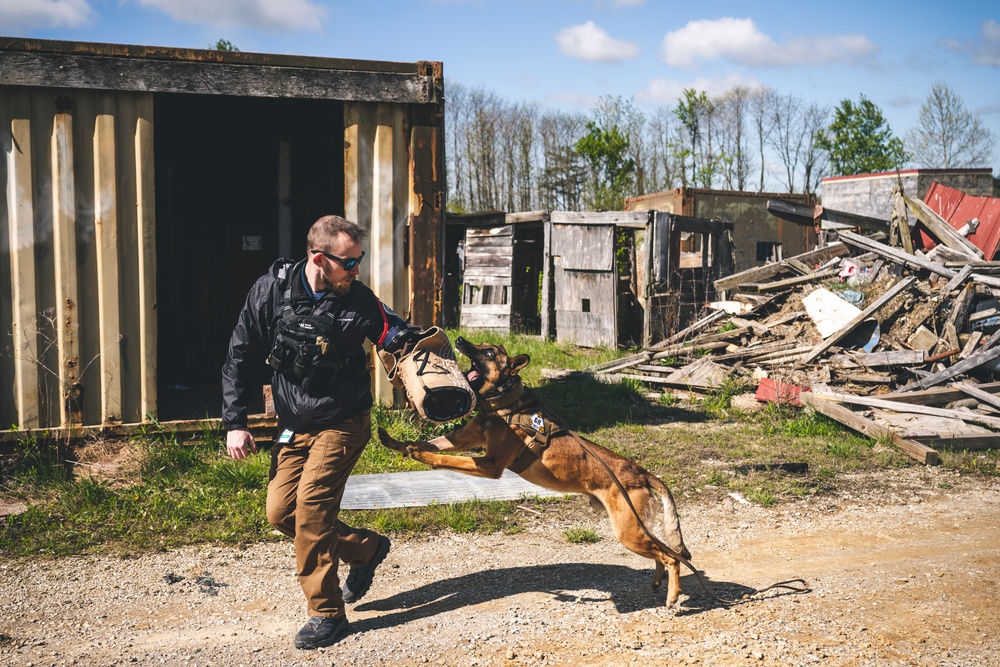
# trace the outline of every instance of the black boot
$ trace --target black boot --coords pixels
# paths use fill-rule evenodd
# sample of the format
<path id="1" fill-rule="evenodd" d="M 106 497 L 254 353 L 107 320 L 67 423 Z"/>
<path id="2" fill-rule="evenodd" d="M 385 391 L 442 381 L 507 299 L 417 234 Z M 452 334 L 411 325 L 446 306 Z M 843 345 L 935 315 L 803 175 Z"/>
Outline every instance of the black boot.
<path id="1" fill-rule="evenodd" d="M 349 623 L 346 617 L 332 618 L 313 616 L 300 630 L 295 638 L 294 644 L 296 648 L 308 650 L 329 646 L 333 644 L 346 635 L 349 629 Z"/>
<path id="2" fill-rule="evenodd" d="M 374 554 L 367 564 L 357 568 L 352 568 L 343 587 L 342 594 L 345 603 L 353 603 L 361 599 L 368 591 L 372 583 L 375 569 L 384 560 L 390 549 L 391 543 L 387 537 L 379 536 L 377 546 Z"/>

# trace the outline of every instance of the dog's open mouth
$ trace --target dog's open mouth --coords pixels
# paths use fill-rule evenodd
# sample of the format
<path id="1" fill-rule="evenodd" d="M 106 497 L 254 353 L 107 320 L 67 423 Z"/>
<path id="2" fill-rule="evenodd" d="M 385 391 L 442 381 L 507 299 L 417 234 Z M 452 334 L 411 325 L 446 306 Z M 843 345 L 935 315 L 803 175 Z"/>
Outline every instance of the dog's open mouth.
<path id="1" fill-rule="evenodd" d="M 478 372 L 473 366 L 466 374 L 467 380 L 471 383 L 475 381 L 480 377 Z"/>

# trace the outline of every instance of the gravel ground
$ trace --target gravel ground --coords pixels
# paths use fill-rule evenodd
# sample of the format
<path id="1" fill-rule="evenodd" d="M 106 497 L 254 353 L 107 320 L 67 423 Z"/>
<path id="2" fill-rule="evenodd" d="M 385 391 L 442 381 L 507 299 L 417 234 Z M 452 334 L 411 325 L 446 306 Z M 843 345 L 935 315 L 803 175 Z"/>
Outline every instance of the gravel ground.
<path id="1" fill-rule="evenodd" d="M 652 563 L 623 550 L 613 538 L 606 519 L 589 511 L 583 500 L 557 504 L 539 516 L 526 513 L 528 529 L 515 535 L 446 534 L 405 540 L 397 538 L 367 597 L 348 610 L 353 632 L 335 646 L 307 653 L 292 648 L 292 637 L 307 617 L 294 574 L 291 543 L 261 544 L 244 549 L 204 546 L 127 559 L 99 557 L 12 561 L 0 564 L 0 665 L 48 665 L 397 665 L 489 666 L 538 665 L 851 665 L 1000 666 L 1000 620 L 996 614 L 1000 565 L 1000 481 L 960 477 L 939 469 L 915 468 L 854 479 L 849 492 L 791 502 L 769 509 L 739 503 L 718 491 L 678 500 L 687 544 L 716 592 L 729 598 L 792 576 L 807 578 L 813 591 L 802 595 L 768 593 L 734 607 L 720 606 L 702 593 L 693 575 L 682 576 L 684 591 L 677 609 L 664 608 L 665 589 L 651 590 Z M 570 545 L 561 534 L 570 527 L 590 527 L 604 538 L 596 544 Z"/>

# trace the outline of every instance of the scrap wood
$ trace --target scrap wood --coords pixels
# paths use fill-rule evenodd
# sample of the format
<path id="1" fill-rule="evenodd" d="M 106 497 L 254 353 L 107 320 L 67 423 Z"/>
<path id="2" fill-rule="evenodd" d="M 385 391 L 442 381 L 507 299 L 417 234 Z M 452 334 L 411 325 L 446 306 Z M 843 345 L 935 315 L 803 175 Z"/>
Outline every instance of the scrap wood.
<path id="1" fill-rule="evenodd" d="M 713 284 L 717 291 L 727 291 L 747 282 L 751 282 L 770 278 L 787 269 L 779 262 L 759 267 L 754 267 L 716 280 Z M 784 261 L 793 260 L 808 265 L 825 262 L 832 258 L 850 254 L 847 246 L 840 242 L 834 242 L 824 247 L 796 255 Z"/>
<path id="2" fill-rule="evenodd" d="M 907 206 L 934 237 L 942 244 L 966 255 L 971 259 L 983 259 L 983 252 L 965 237 L 960 234 L 942 217 L 921 200 L 915 200 L 903 195 Z"/>
<path id="3" fill-rule="evenodd" d="M 800 397 L 800 401 L 820 413 L 868 436 L 874 438 L 884 437 L 891 439 L 892 443 L 911 458 L 928 465 L 935 465 L 940 463 L 939 454 L 933 449 L 920 443 L 904 438 L 893 431 L 873 423 L 849 409 L 834 402 L 821 399 L 810 393 L 802 393 Z"/>
<path id="4" fill-rule="evenodd" d="M 968 383 L 960 382 L 953 385 L 954 388 L 981 402 L 995 407 L 1000 408 L 1000 398 L 978 387 L 976 387 Z"/>
<path id="5" fill-rule="evenodd" d="M 641 363 L 648 361 L 651 355 L 645 351 L 640 353 L 617 359 L 592 365 L 586 368 L 585 371 L 590 372 L 597 372 L 606 371 L 610 369 Z"/>
<path id="6" fill-rule="evenodd" d="M 902 251 L 869 238 L 847 231 L 840 231 L 838 235 L 845 242 L 854 246 L 874 251 L 902 266 L 914 267 L 927 270 L 950 279 L 958 274 L 955 270 L 947 268 L 942 264 L 925 259 L 916 255 L 909 255 Z"/>
<path id="7" fill-rule="evenodd" d="M 815 272 L 778 281 L 766 283 L 748 283 L 740 285 L 740 289 L 750 289 L 755 290 L 760 293 L 766 292 L 777 291 L 831 277 L 835 276 L 839 273 L 839 269 L 835 268 L 831 268 L 823 271 Z"/>
<path id="8" fill-rule="evenodd" d="M 909 276 L 892 287 L 867 308 L 838 331 L 812 349 L 808 356 L 804 359 L 804 363 L 809 363 L 840 340 L 898 294 L 912 285 L 916 280 L 914 276 Z"/>
<path id="9" fill-rule="evenodd" d="M 731 343 L 724 341 L 718 341 L 716 342 L 697 343 L 690 345 L 676 346 L 659 351 L 652 355 L 652 360 L 658 360 L 678 356 L 686 356 L 716 349 L 726 349 Z"/>
<path id="10" fill-rule="evenodd" d="M 928 446 L 932 446 L 937 449 L 977 451 L 1000 448 L 1000 433 L 990 435 L 931 435 L 919 437 L 914 439 Z"/>
<path id="11" fill-rule="evenodd" d="M 688 386 L 706 388 L 718 387 L 728 378 L 729 374 L 724 367 L 705 357 L 683 367 L 668 376 L 665 380 L 683 387 Z"/>
<path id="12" fill-rule="evenodd" d="M 814 396 L 820 399 L 869 407 L 890 410 L 903 413 L 911 412 L 917 414 L 950 418 L 1000 429 L 1000 418 L 977 414 L 973 412 L 954 409 L 945 409 L 926 406 L 919 406 L 874 398 L 840 393 L 826 393 L 814 392 Z"/>
<path id="13" fill-rule="evenodd" d="M 892 199 L 892 208 L 890 220 L 890 229 L 889 233 L 890 241 L 893 237 L 893 233 L 897 234 L 900 240 L 900 244 L 905 252 L 912 255 L 914 251 L 911 238 L 903 192 L 901 177 L 897 176 L 899 180 L 897 186 L 893 188 Z"/>
<path id="14" fill-rule="evenodd" d="M 866 353 L 849 353 L 848 356 L 858 364 L 869 368 L 914 365 L 919 365 L 925 363 L 925 353 L 921 350 L 895 350 L 891 351 Z"/>
<path id="15" fill-rule="evenodd" d="M 973 354 L 964 360 L 953 365 L 941 371 L 913 381 L 893 393 L 903 393 L 917 389 L 925 389 L 945 381 L 965 372 L 978 367 L 1000 357 L 1000 346 L 996 345 L 1000 337 L 1000 330 L 989 338 L 982 346 L 982 351 Z"/>
<path id="16" fill-rule="evenodd" d="M 661 348 L 669 344 L 680 341 L 690 334 L 703 329 L 715 322 L 728 316 L 724 310 L 717 310 L 712 313 L 702 318 L 691 325 L 662 341 L 650 347 Z"/>

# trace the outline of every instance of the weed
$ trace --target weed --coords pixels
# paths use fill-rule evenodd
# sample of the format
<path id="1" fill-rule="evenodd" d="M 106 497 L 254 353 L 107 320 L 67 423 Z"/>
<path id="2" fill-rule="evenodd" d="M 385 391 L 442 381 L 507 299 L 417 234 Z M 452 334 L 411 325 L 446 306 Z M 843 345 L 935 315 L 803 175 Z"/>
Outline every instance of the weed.
<path id="1" fill-rule="evenodd" d="M 589 529 L 575 527 L 564 530 L 563 534 L 567 541 L 574 544 L 593 543 L 599 542 L 601 538 L 597 533 Z"/>
<path id="2" fill-rule="evenodd" d="M 768 488 L 758 488 L 747 489 L 744 493 L 747 499 L 764 507 L 772 507 L 778 502 L 774 491 Z"/>

